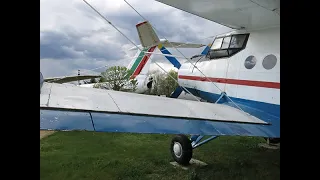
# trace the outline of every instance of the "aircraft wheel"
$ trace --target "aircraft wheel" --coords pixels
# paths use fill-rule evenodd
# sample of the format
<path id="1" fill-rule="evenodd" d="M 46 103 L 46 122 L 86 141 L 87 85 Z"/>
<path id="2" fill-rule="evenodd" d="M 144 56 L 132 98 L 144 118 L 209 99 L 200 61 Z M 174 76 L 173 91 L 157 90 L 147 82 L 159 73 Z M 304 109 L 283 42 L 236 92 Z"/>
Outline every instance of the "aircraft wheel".
<path id="1" fill-rule="evenodd" d="M 182 165 L 188 165 L 192 157 L 193 150 L 192 147 L 191 142 L 187 136 L 183 135 L 178 135 L 174 137 L 171 142 L 171 149 L 170 147 L 172 157 L 173 157 L 176 162 Z"/>

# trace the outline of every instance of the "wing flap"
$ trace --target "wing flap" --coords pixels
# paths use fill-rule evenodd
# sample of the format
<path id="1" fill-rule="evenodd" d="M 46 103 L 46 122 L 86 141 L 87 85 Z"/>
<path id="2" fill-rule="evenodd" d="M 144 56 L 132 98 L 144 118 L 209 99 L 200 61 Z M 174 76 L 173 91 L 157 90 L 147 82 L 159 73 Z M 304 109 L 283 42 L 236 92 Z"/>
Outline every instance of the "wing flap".
<path id="1" fill-rule="evenodd" d="M 95 131 L 90 113 L 88 112 L 82 112 L 62 111 L 42 110 L 40 110 L 40 130 L 54 130 L 67 131 L 78 130 Z"/>
<path id="2" fill-rule="evenodd" d="M 85 88 L 61 84 L 48 83 L 44 83 L 40 97 L 40 109 L 57 109 L 74 110 L 95 112 L 99 112 L 148 116 L 167 117 L 174 118 L 195 119 L 215 121 L 261 124 L 267 124 L 267 123 L 255 117 L 245 113 L 235 108 L 224 105 L 192 101 L 162 97 L 115 91 L 90 88 Z M 47 97 L 48 99 L 47 103 L 45 103 Z"/>
<path id="3" fill-rule="evenodd" d="M 141 133 L 175 134 L 188 134 L 211 135 L 221 136 L 226 135 L 254 136 L 271 137 L 280 137 L 279 124 L 268 125 L 241 123 L 234 123 L 198 120 L 189 120 L 178 118 L 154 117 L 120 114 L 92 112 L 78 112 L 70 110 L 40 110 L 40 130 L 49 130 L 62 131 L 81 130 L 103 132 Z"/>

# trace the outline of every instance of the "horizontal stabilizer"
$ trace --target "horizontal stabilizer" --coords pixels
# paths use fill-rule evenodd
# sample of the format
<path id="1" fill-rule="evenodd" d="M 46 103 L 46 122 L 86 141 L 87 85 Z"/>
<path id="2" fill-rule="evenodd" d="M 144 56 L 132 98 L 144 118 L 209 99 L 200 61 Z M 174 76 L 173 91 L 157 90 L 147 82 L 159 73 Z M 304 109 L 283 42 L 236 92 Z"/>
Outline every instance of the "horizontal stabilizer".
<path id="1" fill-rule="evenodd" d="M 171 42 L 170 40 L 170 42 L 166 40 L 166 41 L 161 42 L 163 46 L 164 46 L 168 48 L 199 48 L 205 46 L 204 44 L 199 44 L 189 43 L 175 42 Z"/>

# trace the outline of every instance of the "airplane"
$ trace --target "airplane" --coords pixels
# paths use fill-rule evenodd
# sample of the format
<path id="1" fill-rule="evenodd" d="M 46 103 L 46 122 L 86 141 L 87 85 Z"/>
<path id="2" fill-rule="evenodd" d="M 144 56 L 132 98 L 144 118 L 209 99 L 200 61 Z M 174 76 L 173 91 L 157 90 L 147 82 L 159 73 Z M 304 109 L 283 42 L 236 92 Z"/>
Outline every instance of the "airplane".
<path id="1" fill-rule="evenodd" d="M 193 1 L 189 0 L 157 0 L 157 1 L 231 28 L 232 32 L 221 35 L 215 37 L 207 52 L 189 59 L 178 68 L 178 80 L 179 86 L 171 98 L 107 90 L 84 88 L 62 84 L 56 84 L 44 82 L 40 75 L 40 130 L 51 130 L 62 131 L 83 130 L 101 132 L 141 133 L 162 134 L 175 134 L 170 144 L 171 155 L 176 162 L 182 165 L 190 164 L 194 149 L 220 136 L 246 136 L 263 137 L 275 142 L 280 142 L 280 1 L 270 1 L 228 0 L 222 1 L 214 0 L 210 1 L 204 0 Z M 183 90 L 208 102 L 186 100 L 177 98 Z M 144 44 L 145 47 L 154 46 L 154 42 L 150 41 Z M 202 141 L 204 136 L 212 136 Z M 177 57 L 179 56 L 164 55 L 170 57 Z M 156 42 L 156 44 L 161 46 L 161 42 Z"/>
<path id="2" fill-rule="evenodd" d="M 78 75 L 76 76 L 68 76 L 56 77 L 44 78 L 45 83 L 46 82 L 59 83 L 65 83 L 69 82 L 76 81 L 84 80 L 94 78 L 99 78 L 102 76 L 98 75 Z M 41 76 L 42 76 L 41 72 L 40 75 Z"/>
<path id="3" fill-rule="evenodd" d="M 135 47 L 130 48 L 129 51 L 135 50 L 137 51 L 135 55 L 127 67 L 129 71 L 128 76 L 130 76 L 130 79 L 137 79 L 137 87 L 135 91 L 137 93 L 144 93 L 155 85 L 156 81 L 154 81 L 155 76 L 151 75 L 147 75 L 150 68 L 154 55 L 149 53 L 155 52 L 158 49 L 161 53 L 166 55 L 166 59 L 171 63 L 172 63 L 175 68 L 180 68 L 181 64 L 176 58 L 169 55 L 173 55 L 166 48 L 200 48 L 206 46 L 202 44 L 189 43 L 177 42 L 169 41 L 165 39 L 159 39 L 158 35 L 154 31 L 150 31 L 151 27 L 150 23 L 147 21 L 146 21 L 136 24 L 136 29 L 139 36 L 140 44 Z M 95 83 L 91 84 L 79 85 L 82 87 L 89 87 L 93 88 Z"/>

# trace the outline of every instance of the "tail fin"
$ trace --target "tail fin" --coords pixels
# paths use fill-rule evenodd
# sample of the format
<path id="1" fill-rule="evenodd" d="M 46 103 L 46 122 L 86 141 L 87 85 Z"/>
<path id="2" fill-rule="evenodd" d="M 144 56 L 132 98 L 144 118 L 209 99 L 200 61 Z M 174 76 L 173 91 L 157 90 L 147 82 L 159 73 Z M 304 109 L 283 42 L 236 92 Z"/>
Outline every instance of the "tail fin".
<path id="1" fill-rule="evenodd" d="M 176 48 L 199 48 L 204 46 L 206 45 L 200 44 L 185 43 L 179 42 L 172 42 L 165 39 L 159 39 L 159 38 L 155 32 L 151 25 L 148 21 L 144 21 L 144 22 L 137 24 L 136 27 L 142 47 L 149 47 L 156 46 L 160 44 L 168 48 L 178 47 Z"/>
<path id="2" fill-rule="evenodd" d="M 147 72 L 150 64 L 150 61 L 152 54 L 147 54 L 144 52 L 153 52 L 157 46 L 163 54 L 172 54 L 164 47 L 168 47 L 193 48 L 197 48 L 205 46 L 206 45 L 200 44 L 195 44 L 175 42 L 170 42 L 166 40 L 162 39 L 160 40 L 150 23 L 148 21 L 144 21 L 144 22 L 137 24 L 136 27 L 139 37 L 141 45 L 137 46 L 143 50 L 141 51 L 136 47 L 129 49 L 132 50 L 138 50 L 138 51 L 133 60 L 132 60 L 128 66 L 128 68 L 130 71 L 130 78 L 134 78 L 141 73 L 143 69 Z M 179 69 L 181 65 L 179 61 L 175 58 L 173 57 L 165 56 L 174 66 L 175 67 Z"/>
<path id="3" fill-rule="evenodd" d="M 160 39 L 159 38 L 153 29 L 151 25 L 148 21 L 145 21 L 136 25 L 137 30 L 141 44 L 144 47 L 150 47 L 158 45 L 160 43 Z"/>
<path id="4" fill-rule="evenodd" d="M 127 68 L 129 69 L 130 74 L 130 78 L 134 78 L 141 73 L 142 70 L 146 65 L 149 61 L 150 57 L 152 54 L 147 54 L 144 52 L 153 52 L 155 50 L 156 46 L 152 46 L 154 47 L 147 48 L 143 48 L 142 51 L 138 50 L 138 51 L 134 58 L 129 64 Z"/>

